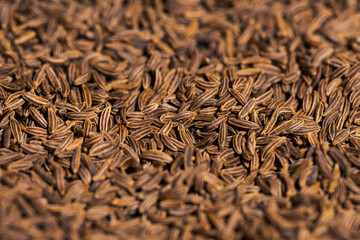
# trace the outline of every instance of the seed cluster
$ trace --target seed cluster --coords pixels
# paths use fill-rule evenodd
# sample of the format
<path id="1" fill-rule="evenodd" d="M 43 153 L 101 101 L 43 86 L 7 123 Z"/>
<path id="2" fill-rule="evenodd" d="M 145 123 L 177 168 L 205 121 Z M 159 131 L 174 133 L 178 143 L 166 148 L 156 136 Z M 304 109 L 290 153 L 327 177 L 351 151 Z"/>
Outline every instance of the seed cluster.
<path id="1" fill-rule="evenodd" d="M 31 239 L 110 239 L 298 239 L 360 239 L 360 6 L 357 0 L 286 1 L 282 0 L 52 0 L 0 0 L 0 239 L 26 240 Z"/>

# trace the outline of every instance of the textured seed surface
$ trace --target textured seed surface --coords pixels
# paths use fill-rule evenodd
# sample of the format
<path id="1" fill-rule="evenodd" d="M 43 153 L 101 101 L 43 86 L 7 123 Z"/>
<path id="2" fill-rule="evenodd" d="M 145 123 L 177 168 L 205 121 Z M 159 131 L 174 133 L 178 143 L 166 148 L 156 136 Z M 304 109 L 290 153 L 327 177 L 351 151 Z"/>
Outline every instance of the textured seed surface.
<path id="1" fill-rule="evenodd" d="M 227 239 L 297 239 L 360 239 L 360 2 L 353 0 L 286 1 L 282 0 L 122 0 L 14 0 L 0 0 L 0 239 L 51 239 L 56 240 L 75 239 Z"/>

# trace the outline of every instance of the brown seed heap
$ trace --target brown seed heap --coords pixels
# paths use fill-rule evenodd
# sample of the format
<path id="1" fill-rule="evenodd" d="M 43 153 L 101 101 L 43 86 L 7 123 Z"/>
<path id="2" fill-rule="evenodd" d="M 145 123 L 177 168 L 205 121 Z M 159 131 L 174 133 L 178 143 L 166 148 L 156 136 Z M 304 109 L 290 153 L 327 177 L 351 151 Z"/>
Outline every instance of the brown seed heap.
<path id="1" fill-rule="evenodd" d="M 355 0 L 286 1 L 258 0 L 167 0 L 0 0 L 0 239 L 55 239 L 111 239 L 298 239 L 360 239 L 360 3 Z"/>

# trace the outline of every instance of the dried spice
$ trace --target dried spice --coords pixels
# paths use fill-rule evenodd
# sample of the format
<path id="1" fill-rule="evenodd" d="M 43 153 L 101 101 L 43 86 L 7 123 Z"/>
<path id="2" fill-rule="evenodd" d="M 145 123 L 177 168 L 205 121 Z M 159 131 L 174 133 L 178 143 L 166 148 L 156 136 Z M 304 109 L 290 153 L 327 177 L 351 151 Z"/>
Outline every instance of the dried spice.
<path id="1" fill-rule="evenodd" d="M 0 239 L 300 239 L 360 239 L 360 4 L 352 0 L 289 1 L 247 0 L 243 1 L 181 0 L 136 0 L 128 1 L 98 0 L 28 0 L 1 0 L 0 8 Z"/>

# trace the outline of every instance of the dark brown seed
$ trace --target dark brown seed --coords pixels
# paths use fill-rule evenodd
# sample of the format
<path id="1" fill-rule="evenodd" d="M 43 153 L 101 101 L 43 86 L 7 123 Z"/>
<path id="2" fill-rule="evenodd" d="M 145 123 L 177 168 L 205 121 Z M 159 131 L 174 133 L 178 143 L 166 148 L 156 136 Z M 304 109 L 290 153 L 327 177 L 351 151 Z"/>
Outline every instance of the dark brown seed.
<path id="1" fill-rule="evenodd" d="M 260 127 L 259 125 L 255 123 L 250 121 L 244 120 L 233 118 L 229 118 L 228 122 L 236 127 L 237 127 L 245 129 L 259 129 Z"/>
<path id="2" fill-rule="evenodd" d="M 73 139 L 73 133 L 70 134 L 61 141 L 61 142 L 56 148 L 54 152 L 54 154 L 58 154 L 62 152 L 69 146 Z"/>
<path id="3" fill-rule="evenodd" d="M 113 160 L 112 158 L 108 158 L 103 164 L 97 172 L 93 177 L 92 180 L 95 182 L 101 180 L 104 176 L 105 172 L 106 172 L 110 165 Z"/>
<path id="4" fill-rule="evenodd" d="M 277 109 L 279 108 L 275 109 L 272 115 L 271 116 L 271 117 L 266 124 L 262 132 L 262 134 L 268 134 L 273 128 L 279 116 L 279 109 Z"/>
<path id="5" fill-rule="evenodd" d="M 111 106 L 107 106 L 101 113 L 99 121 L 99 129 L 100 133 L 102 131 L 108 131 L 109 127 L 110 114 L 111 110 Z"/>
<path id="6" fill-rule="evenodd" d="M 1 156 L 0 165 L 4 165 L 9 163 L 20 159 L 24 157 L 24 155 L 20 153 L 14 152 L 10 153 L 7 153 L 9 154 L 3 155 Z"/>
<path id="7" fill-rule="evenodd" d="M 19 98 L 7 103 L 6 105 L 5 103 L 5 108 L 4 110 L 10 109 L 11 110 L 15 110 L 22 106 L 25 102 L 25 100 L 21 98 Z"/>
<path id="8" fill-rule="evenodd" d="M 147 150 L 149 151 L 145 151 L 139 156 L 144 159 L 158 162 L 171 163 L 173 161 L 172 157 L 171 157 L 167 154 L 160 151 L 154 150 Z"/>
<path id="9" fill-rule="evenodd" d="M 52 108 L 48 108 L 48 130 L 50 134 L 52 134 L 56 131 L 57 127 L 57 117 L 54 110 Z"/>
<path id="10" fill-rule="evenodd" d="M 238 91 L 235 89 L 230 89 L 228 90 L 231 94 L 237 101 L 243 105 L 247 104 L 246 103 L 246 100 L 244 96 Z"/>
<path id="11" fill-rule="evenodd" d="M 226 121 L 224 121 L 220 124 L 219 131 L 219 145 L 220 149 L 224 149 L 227 142 L 228 131 Z"/>
<path id="12" fill-rule="evenodd" d="M 80 76 L 79 76 L 75 79 L 73 80 L 72 84 L 76 86 L 77 86 L 81 85 L 85 83 L 91 79 L 91 72 L 88 72 L 84 74 Z"/>
<path id="13" fill-rule="evenodd" d="M 89 152 L 89 156 L 97 156 L 103 158 L 109 157 L 111 155 L 116 152 L 117 147 L 111 142 L 97 142 L 90 148 Z"/>
<path id="14" fill-rule="evenodd" d="M 256 74 L 262 71 L 261 70 L 260 68 L 248 68 L 246 69 L 242 69 L 237 71 L 237 74 L 240 76 L 247 76 Z"/>
<path id="15" fill-rule="evenodd" d="M 92 119 L 97 118 L 97 115 L 93 112 L 70 112 L 65 115 L 70 119 L 75 120 L 81 120 Z"/>
<path id="16" fill-rule="evenodd" d="M 71 167 L 73 172 L 76 173 L 79 171 L 81 158 L 81 147 L 77 147 L 74 152 L 73 155 L 71 163 Z"/>
<path id="17" fill-rule="evenodd" d="M 30 103 L 34 105 L 39 106 L 49 105 L 51 103 L 48 100 L 31 93 L 28 92 L 23 95 L 23 98 Z"/>
<path id="18" fill-rule="evenodd" d="M 17 142 L 21 144 L 23 141 L 22 127 L 21 126 L 19 122 L 14 118 L 10 118 L 10 127 L 12 134 L 15 138 Z"/>
<path id="19" fill-rule="evenodd" d="M 214 88 L 215 89 L 208 90 L 206 91 L 202 94 L 196 98 L 193 104 L 190 109 L 194 111 L 196 110 L 202 105 L 209 99 L 217 93 L 218 89 Z"/>
<path id="20" fill-rule="evenodd" d="M 148 135 L 154 131 L 154 128 L 151 126 L 146 126 L 148 127 L 141 128 L 133 132 L 132 133 L 131 135 L 136 139 L 134 140 L 139 140 Z"/>
<path id="21" fill-rule="evenodd" d="M 251 110 L 252 110 L 255 105 L 255 98 L 253 98 L 249 100 L 244 106 L 239 113 L 239 118 L 242 118 L 249 114 Z"/>

